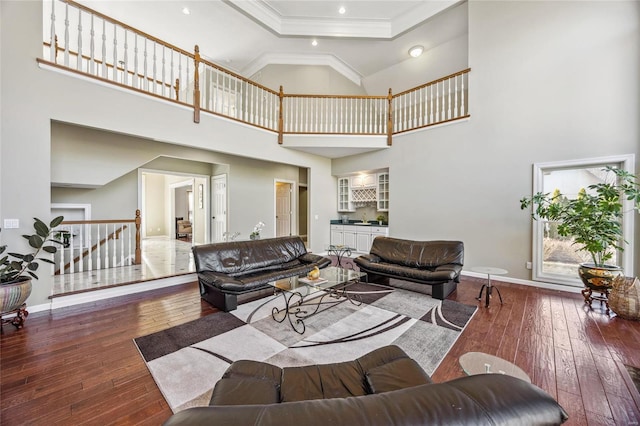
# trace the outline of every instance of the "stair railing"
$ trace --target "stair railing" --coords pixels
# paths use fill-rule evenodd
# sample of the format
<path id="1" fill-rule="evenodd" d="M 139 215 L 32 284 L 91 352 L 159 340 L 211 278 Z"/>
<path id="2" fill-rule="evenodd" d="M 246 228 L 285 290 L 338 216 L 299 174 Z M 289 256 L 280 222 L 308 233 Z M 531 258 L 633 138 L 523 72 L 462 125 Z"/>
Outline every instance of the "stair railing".
<path id="1" fill-rule="evenodd" d="M 141 264 L 140 210 L 136 210 L 136 217 L 132 219 L 64 221 L 54 230 L 54 237 L 64 243 L 63 248 L 59 249 L 54 257 L 56 268 L 55 274 L 71 274 L 79 272 L 118 267 L 137 264 Z"/>

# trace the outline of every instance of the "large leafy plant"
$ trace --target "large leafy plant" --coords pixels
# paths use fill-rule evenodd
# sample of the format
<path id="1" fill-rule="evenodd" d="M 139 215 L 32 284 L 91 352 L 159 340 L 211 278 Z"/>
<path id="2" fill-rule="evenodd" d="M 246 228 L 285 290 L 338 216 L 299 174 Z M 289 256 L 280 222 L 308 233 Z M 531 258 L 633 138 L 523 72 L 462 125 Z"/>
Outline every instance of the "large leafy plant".
<path id="1" fill-rule="evenodd" d="M 621 221 L 623 216 L 623 199 L 632 201 L 634 210 L 640 210 L 640 188 L 634 175 L 622 169 L 608 166 L 604 169 L 607 173 L 606 179 L 602 182 L 588 186 L 588 191 L 584 189 L 579 191 L 577 198 L 569 199 L 558 191 L 551 194 L 539 192 L 528 198 L 524 197 L 520 201 L 522 210 L 533 206 L 532 216 L 535 220 L 542 219 L 558 222 L 557 231 L 560 236 L 573 238 L 574 244 L 578 246 L 578 251 L 585 251 L 590 254 L 595 266 L 602 267 L 613 256 L 614 250 L 624 251 L 624 244 Z"/>
<path id="2" fill-rule="evenodd" d="M 55 228 L 64 220 L 63 216 L 59 216 L 52 220 L 48 226 L 38 218 L 34 218 L 34 227 L 35 233 L 31 235 L 21 235 L 27 240 L 29 245 L 34 251 L 24 254 L 9 252 L 0 259 L 0 284 L 4 284 L 13 282 L 24 276 L 28 276 L 32 278 L 38 279 L 36 272 L 39 266 L 39 261 L 45 262 L 53 264 L 53 261 L 45 257 L 38 257 L 42 251 L 51 254 L 56 253 L 57 247 L 51 243 L 64 244 L 56 239 L 51 238 Z M 7 245 L 0 246 L 0 256 L 7 250 Z"/>

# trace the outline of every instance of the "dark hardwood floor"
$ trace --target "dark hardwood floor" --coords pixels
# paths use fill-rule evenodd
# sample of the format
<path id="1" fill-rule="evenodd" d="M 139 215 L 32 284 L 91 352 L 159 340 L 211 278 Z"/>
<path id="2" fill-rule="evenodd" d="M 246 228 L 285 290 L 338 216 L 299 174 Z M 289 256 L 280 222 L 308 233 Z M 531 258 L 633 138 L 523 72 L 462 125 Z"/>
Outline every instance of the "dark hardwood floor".
<path id="1" fill-rule="evenodd" d="M 161 424 L 171 413 L 131 339 L 211 314 L 215 310 L 200 300 L 196 283 L 156 291 L 29 315 L 24 329 L 18 331 L 11 325 L 5 326 L 1 339 L 0 366 L 0 425 Z M 488 309 L 475 300 L 483 280 L 464 277 L 458 289 L 450 298 L 466 304 L 478 304 L 478 311 L 432 377 L 437 383 L 464 375 L 458 364 L 458 357 L 467 351 L 484 351 L 515 362 L 530 375 L 534 383 L 553 395 L 570 414 L 569 425 L 636 425 L 640 423 L 640 397 L 624 368 L 624 364 L 640 367 L 640 323 L 607 316 L 597 308 L 591 311 L 586 308 L 580 295 L 496 282 L 506 303 L 501 306 L 495 298 Z"/>

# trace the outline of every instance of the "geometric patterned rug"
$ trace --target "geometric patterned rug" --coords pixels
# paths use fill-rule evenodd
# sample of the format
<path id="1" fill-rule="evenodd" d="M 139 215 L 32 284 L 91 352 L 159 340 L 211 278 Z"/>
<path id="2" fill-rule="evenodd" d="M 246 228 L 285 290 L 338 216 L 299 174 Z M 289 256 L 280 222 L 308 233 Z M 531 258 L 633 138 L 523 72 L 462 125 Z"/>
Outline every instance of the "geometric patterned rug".
<path id="1" fill-rule="evenodd" d="M 185 324 L 138 338 L 134 340 L 155 381 L 174 413 L 190 407 L 208 405 L 214 385 L 233 361 L 247 359 L 268 362 L 282 367 L 315 364 L 322 364 L 352 360 L 374 349 L 391 344 L 398 345 L 431 375 L 445 356 L 475 312 L 478 307 L 447 300 L 441 301 L 421 293 L 374 284 L 359 283 L 349 287 L 349 294 L 364 302 L 358 305 L 345 301 L 305 320 L 305 334 L 296 333 L 287 320 L 278 324 L 271 316 L 273 307 L 281 308 L 286 304 L 281 294 L 239 305 L 233 312 L 218 312 Z"/>

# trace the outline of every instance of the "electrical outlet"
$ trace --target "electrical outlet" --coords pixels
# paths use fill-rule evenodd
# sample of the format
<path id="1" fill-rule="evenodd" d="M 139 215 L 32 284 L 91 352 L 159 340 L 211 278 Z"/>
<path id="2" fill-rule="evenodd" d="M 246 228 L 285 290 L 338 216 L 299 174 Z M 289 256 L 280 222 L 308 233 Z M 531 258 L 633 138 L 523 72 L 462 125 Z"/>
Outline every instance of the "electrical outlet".
<path id="1" fill-rule="evenodd" d="M 19 219 L 4 219 L 4 228 L 7 229 L 15 229 L 19 228 Z"/>
<path id="2" fill-rule="evenodd" d="M 532 268 L 532 262 L 528 261 L 526 263 L 526 269 L 531 270 Z"/>

